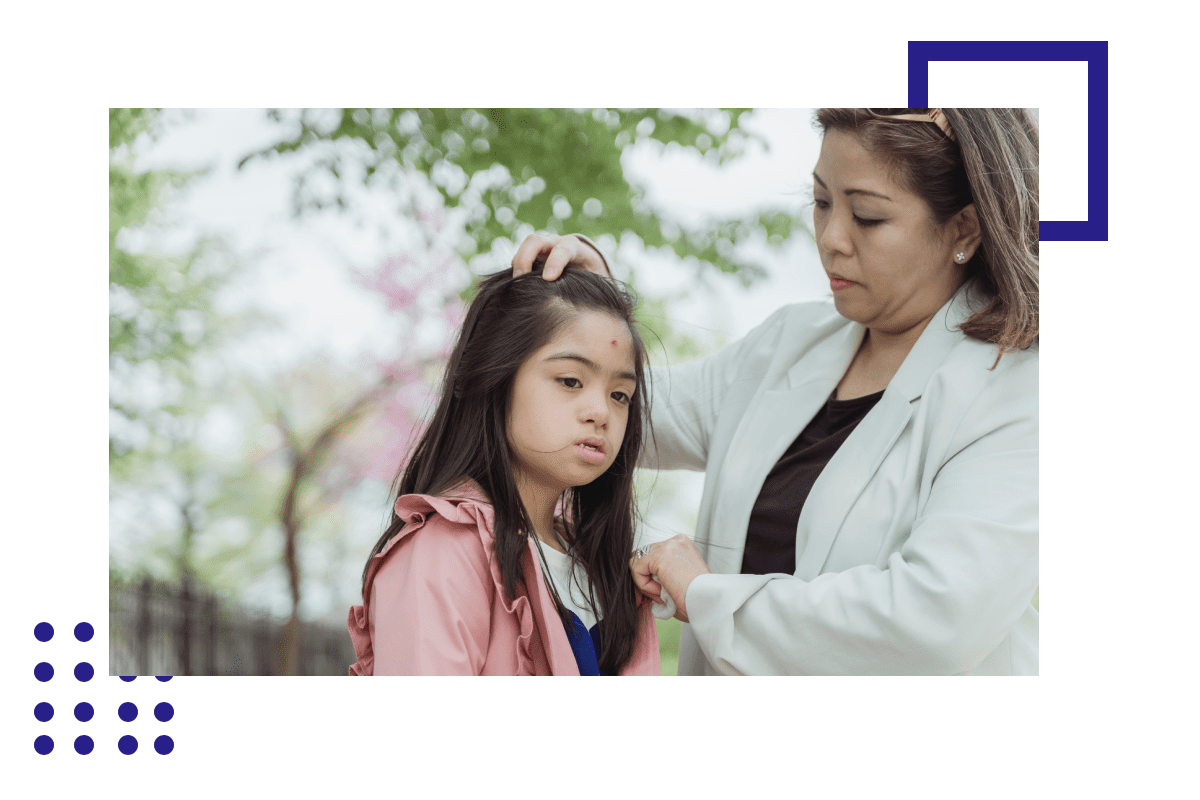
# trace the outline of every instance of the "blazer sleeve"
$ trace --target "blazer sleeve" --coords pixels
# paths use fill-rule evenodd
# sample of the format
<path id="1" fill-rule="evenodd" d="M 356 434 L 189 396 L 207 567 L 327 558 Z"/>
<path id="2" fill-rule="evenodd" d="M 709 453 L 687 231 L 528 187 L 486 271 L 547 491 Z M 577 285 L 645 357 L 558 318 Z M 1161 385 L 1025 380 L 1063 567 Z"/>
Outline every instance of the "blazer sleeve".
<path id="1" fill-rule="evenodd" d="M 489 641 L 493 585 L 483 544 L 474 528 L 449 522 L 437 515 L 399 542 L 374 577 L 374 675 L 477 675 L 482 671 Z"/>
<path id="2" fill-rule="evenodd" d="M 713 432 L 726 403 L 730 389 L 741 381 L 761 379 L 761 370 L 770 362 L 771 344 L 779 339 L 787 307 L 777 311 L 743 338 L 708 357 L 671 367 L 656 367 L 651 370 L 649 400 L 653 436 L 646 436 L 638 465 L 643 468 L 705 470 Z"/>
<path id="3" fill-rule="evenodd" d="M 906 543 L 888 558 L 885 569 L 867 564 L 807 581 L 784 575 L 701 575 L 690 585 L 685 599 L 694 634 L 711 664 L 726 674 L 954 674 L 972 671 L 999 644 L 1028 607 L 1038 583 L 1038 433 L 1036 359 L 1025 362 L 1024 380 L 988 387 L 959 427 L 953 441 L 964 443 L 938 469 L 922 512 L 914 521 Z"/>

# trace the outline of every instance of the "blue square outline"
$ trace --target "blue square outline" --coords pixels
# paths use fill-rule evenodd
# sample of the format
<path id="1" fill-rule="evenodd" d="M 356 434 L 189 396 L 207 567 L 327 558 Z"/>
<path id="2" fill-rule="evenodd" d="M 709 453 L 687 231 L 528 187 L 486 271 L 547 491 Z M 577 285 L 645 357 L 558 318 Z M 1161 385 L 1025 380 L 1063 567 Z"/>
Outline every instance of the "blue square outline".
<path id="1" fill-rule="evenodd" d="M 1085 61 L 1088 65 L 1087 93 L 1088 97 L 1088 168 L 1088 218 L 1080 221 L 1040 221 L 1038 238 L 1042 241 L 1108 241 L 1108 41 L 908 41 L 908 90 L 909 108 L 928 108 L 928 66 L 930 61 Z"/>

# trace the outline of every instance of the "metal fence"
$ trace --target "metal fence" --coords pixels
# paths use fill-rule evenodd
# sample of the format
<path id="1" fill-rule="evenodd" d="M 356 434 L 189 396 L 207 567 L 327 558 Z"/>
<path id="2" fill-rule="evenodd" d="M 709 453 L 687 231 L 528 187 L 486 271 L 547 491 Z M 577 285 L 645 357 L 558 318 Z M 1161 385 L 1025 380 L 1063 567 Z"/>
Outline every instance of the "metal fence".
<path id="1" fill-rule="evenodd" d="M 132 587 L 110 587 L 110 675 L 278 675 L 285 622 L 268 616 L 256 616 L 224 604 L 212 595 L 182 587 L 165 586 L 147 579 Z M 356 657 L 347 631 L 312 623 L 301 623 L 299 675 L 345 675 Z"/>

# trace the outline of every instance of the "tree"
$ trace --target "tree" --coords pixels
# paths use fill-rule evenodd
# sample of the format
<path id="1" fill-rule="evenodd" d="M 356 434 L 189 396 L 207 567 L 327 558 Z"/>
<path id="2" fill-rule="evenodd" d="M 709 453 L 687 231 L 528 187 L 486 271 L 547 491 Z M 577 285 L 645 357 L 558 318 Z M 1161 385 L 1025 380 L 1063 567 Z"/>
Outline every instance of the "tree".
<path id="1" fill-rule="evenodd" d="M 369 477 L 391 481 L 421 424 L 463 314 L 459 293 L 465 289 L 470 274 L 459 256 L 446 245 L 444 214 L 412 208 L 410 216 L 421 232 L 416 246 L 356 275 L 360 283 L 385 304 L 401 328 L 392 353 L 382 360 L 360 366 L 335 389 L 325 369 L 314 373 L 310 367 L 273 384 L 265 404 L 277 404 L 268 412 L 282 434 L 280 448 L 286 471 L 278 512 L 284 538 L 283 561 L 287 572 L 292 608 L 280 651 L 281 674 L 298 674 L 300 652 L 302 579 L 299 556 L 303 535 L 313 513 L 336 503 L 344 491 Z M 432 345 L 422 345 L 420 330 L 431 322 L 436 330 Z M 308 421 L 297 423 L 293 411 L 308 411 Z"/>
<path id="2" fill-rule="evenodd" d="M 120 474 L 133 468 L 133 462 L 151 450 L 150 441 L 174 426 L 176 417 L 185 414 L 186 394 L 193 377 L 191 356 L 214 342 L 221 325 L 211 307 L 212 296 L 229 275 L 215 256 L 215 242 L 203 239 L 182 255 L 157 252 L 149 247 L 145 229 L 170 187 L 180 188 L 192 175 L 155 170 L 138 170 L 130 147 L 141 133 L 154 133 L 158 109 L 138 108 L 111 108 L 108 117 L 108 365 L 114 391 L 109 393 L 109 470 Z M 150 379 L 164 390 L 153 397 L 129 390 L 142 379 Z"/>
<path id="3" fill-rule="evenodd" d="M 650 207 L 642 187 L 630 183 L 621 164 L 621 153 L 630 145 L 647 139 L 667 148 L 691 148 L 714 163 L 725 163 L 741 154 L 755 135 L 739 126 L 748 108 L 683 111 L 636 109 L 312 109 L 295 112 L 271 111 L 270 116 L 290 130 L 284 139 L 243 159 L 241 165 L 258 158 L 304 150 L 317 154 L 311 166 L 298 177 L 293 197 L 297 215 L 329 207 L 351 208 L 346 184 L 392 185 L 414 172 L 427 175 L 449 209 L 462 211 L 468 236 L 462 254 L 489 250 L 493 242 L 518 239 L 534 229 L 581 232 L 596 237 L 629 231 L 649 247 L 670 246 L 678 257 L 740 275 L 746 283 L 763 274 L 763 267 L 735 246 L 757 236 L 777 245 L 804 225 L 799 218 L 784 210 L 765 211 L 736 219 L 713 220 L 690 231 L 663 210 Z"/>

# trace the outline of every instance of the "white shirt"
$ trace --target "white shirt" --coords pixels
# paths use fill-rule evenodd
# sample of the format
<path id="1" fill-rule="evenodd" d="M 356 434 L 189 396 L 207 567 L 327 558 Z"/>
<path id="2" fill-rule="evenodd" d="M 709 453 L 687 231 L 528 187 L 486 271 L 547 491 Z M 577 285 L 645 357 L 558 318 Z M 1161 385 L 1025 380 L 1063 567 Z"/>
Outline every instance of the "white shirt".
<path id="1" fill-rule="evenodd" d="M 589 631 L 598 621 L 588 602 L 588 594 L 590 587 L 586 572 L 581 564 L 576 564 L 573 577 L 571 572 L 572 560 L 567 554 L 559 552 L 543 542 L 539 544 L 544 557 L 543 565 L 546 578 L 552 585 L 566 608 L 576 614 Z"/>

